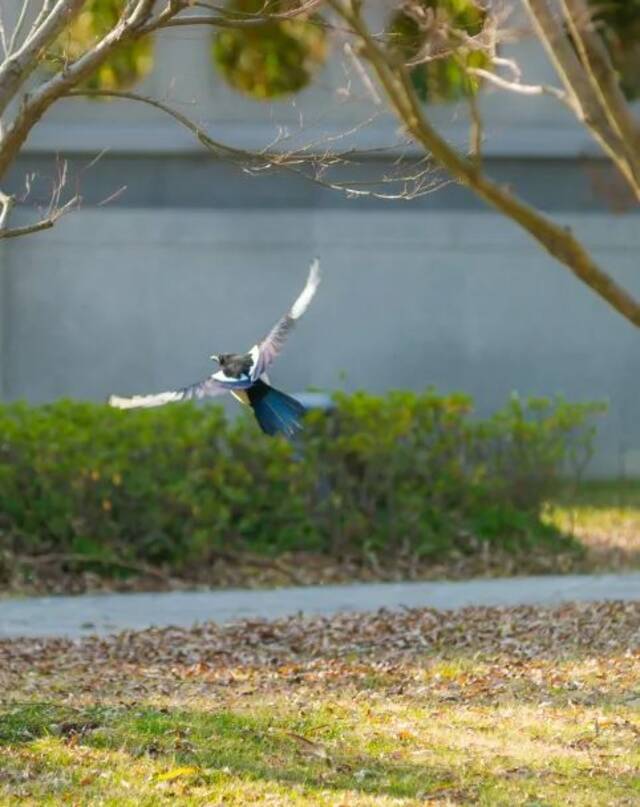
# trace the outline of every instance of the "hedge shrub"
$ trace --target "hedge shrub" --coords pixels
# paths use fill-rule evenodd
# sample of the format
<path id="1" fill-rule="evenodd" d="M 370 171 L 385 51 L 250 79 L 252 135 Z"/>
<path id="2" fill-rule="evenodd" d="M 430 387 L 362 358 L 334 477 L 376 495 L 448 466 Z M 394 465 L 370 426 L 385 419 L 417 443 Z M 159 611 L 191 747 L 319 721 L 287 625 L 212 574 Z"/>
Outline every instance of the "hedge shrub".
<path id="1" fill-rule="evenodd" d="M 177 572 L 206 561 L 221 550 L 275 552 L 290 549 L 312 549 L 336 553 L 393 552 L 400 548 L 435 557 L 470 549 L 483 540 L 514 549 L 554 537 L 539 521 L 542 504 L 563 468 L 581 466 L 590 457 L 593 434 L 592 415 L 601 408 L 596 405 L 512 398 L 504 409 L 486 420 L 472 417 L 472 400 L 464 395 L 441 396 L 431 391 L 421 394 L 396 392 L 380 398 L 369 394 L 337 395 L 331 413 L 310 412 L 303 440 L 297 446 L 263 436 L 249 416 L 228 421 L 219 407 L 187 405 L 123 412 L 101 405 L 64 401 L 37 408 L 18 403 L 0 407 L 0 548 L 24 555 L 58 552 L 133 559 L 172 566 Z"/>

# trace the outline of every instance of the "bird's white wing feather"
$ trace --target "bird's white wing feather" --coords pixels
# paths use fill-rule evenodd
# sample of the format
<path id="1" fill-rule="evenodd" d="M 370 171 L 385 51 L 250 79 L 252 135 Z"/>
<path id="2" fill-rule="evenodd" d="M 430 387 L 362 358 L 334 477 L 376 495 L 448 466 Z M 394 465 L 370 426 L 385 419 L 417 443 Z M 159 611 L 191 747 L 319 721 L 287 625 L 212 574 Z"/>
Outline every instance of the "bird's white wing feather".
<path id="1" fill-rule="evenodd" d="M 190 400 L 198 400 L 219 395 L 228 390 L 213 378 L 210 377 L 202 381 L 178 390 L 146 395 L 137 395 L 126 397 L 111 395 L 108 400 L 110 406 L 121 409 L 158 407 L 169 403 Z"/>
<path id="2" fill-rule="evenodd" d="M 310 266 L 308 278 L 303 290 L 292 306 L 287 316 L 295 321 L 302 316 L 308 307 L 316 292 L 320 282 L 320 270 L 319 261 L 316 257 L 312 262 Z"/>
<path id="3" fill-rule="evenodd" d="M 316 292 L 320 282 L 320 274 L 319 259 L 314 259 L 310 266 L 309 273 L 305 287 L 293 304 L 291 308 L 276 324 L 265 338 L 251 349 L 257 352 L 257 359 L 254 363 L 251 373 L 254 380 L 262 376 L 267 368 L 279 354 L 289 333 L 297 321 L 306 311 Z"/>

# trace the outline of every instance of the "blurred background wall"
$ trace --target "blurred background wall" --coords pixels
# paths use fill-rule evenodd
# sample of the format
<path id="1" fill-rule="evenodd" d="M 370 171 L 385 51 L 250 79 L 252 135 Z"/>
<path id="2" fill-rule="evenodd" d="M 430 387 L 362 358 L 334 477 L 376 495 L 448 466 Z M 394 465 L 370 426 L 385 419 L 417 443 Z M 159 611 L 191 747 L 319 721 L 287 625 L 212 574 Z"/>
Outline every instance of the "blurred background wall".
<path id="1" fill-rule="evenodd" d="M 469 192 L 452 184 L 414 201 L 351 199 L 284 171 L 251 176 L 205 152 L 193 137 L 157 111 L 132 103 L 73 100 L 60 104 L 36 129 L 7 186 L 19 194 L 26 174 L 32 176 L 32 200 L 45 204 L 62 156 L 68 159 L 72 187 L 83 195 L 83 206 L 45 233 L 0 244 L 0 378 L 2 399 L 41 402 L 69 396 L 101 401 L 111 392 L 140 392 L 185 385 L 210 371 L 209 353 L 247 348 L 275 322 L 303 283 L 310 257 L 322 257 L 325 285 L 273 374 L 274 382 L 289 390 L 355 388 L 382 391 L 392 388 L 462 390 L 473 395 L 484 413 L 501 405 L 512 390 L 524 395 L 564 395 L 572 400 L 606 399 L 611 411 L 602 422 L 593 474 L 640 475 L 640 355 L 637 332 L 505 219 L 486 211 Z M 486 127 L 485 158 L 488 172 L 577 232 L 609 271 L 640 295 L 640 219 L 586 132 L 552 98 L 529 99 L 484 89 L 479 100 Z M 287 148 L 337 137 L 344 148 L 385 146 L 399 142 L 394 121 L 378 109 L 337 58 L 330 57 L 312 86 L 288 101 L 261 104 L 233 92 L 211 67 L 211 32 L 176 30 L 155 43 L 154 68 L 135 91 L 158 97 L 192 117 L 214 137 L 231 144 L 262 149 L 285 131 Z M 438 104 L 428 112 L 450 139 L 463 145 L 469 138 L 466 105 Z M 521 61 L 527 82 L 550 80 L 550 69 L 534 41 L 526 39 L 504 51 Z M 360 181 L 389 172 L 400 150 L 379 151 L 356 170 Z"/>

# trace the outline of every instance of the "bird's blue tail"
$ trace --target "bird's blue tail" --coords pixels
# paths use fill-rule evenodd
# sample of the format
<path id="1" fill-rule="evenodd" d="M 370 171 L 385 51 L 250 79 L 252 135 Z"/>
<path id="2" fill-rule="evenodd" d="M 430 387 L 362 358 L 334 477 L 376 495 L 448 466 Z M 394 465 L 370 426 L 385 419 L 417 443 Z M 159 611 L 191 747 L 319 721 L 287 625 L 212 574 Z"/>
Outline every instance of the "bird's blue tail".
<path id="1" fill-rule="evenodd" d="M 302 419 L 306 411 L 303 405 L 292 397 L 270 386 L 259 379 L 253 386 L 246 390 L 250 405 L 262 430 L 269 435 L 281 434 L 292 439 L 302 428 Z"/>

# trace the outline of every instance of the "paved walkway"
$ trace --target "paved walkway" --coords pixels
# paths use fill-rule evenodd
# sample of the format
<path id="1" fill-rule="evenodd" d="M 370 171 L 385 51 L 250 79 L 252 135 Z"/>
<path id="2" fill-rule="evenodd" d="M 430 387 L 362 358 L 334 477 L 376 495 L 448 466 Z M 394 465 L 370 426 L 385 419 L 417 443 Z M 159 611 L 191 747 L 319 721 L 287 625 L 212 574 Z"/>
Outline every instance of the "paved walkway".
<path id="1" fill-rule="evenodd" d="M 188 626 L 207 621 L 227 622 L 243 618 L 276 618 L 299 613 L 328 615 L 342 611 L 364 611 L 382 608 L 425 607 L 452 609 L 470 605 L 505 606 L 524 604 L 552 605 L 567 601 L 640 600 L 640 573 L 625 574 L 553 576 L 444 582 L 388 583 L 320 586 L 254 591 L 238 590 L 41 597 L 0 601 L 0 638 L 22 636 L 36 637 L 55 636 L 77 637 L 92 634 L 106 634 L 127 629 L 142 629 L 152 626 Z"/>

